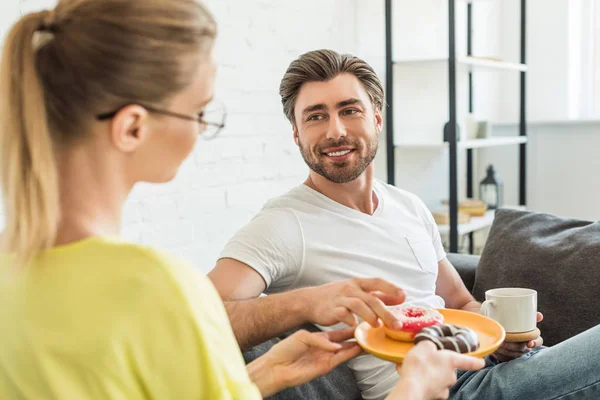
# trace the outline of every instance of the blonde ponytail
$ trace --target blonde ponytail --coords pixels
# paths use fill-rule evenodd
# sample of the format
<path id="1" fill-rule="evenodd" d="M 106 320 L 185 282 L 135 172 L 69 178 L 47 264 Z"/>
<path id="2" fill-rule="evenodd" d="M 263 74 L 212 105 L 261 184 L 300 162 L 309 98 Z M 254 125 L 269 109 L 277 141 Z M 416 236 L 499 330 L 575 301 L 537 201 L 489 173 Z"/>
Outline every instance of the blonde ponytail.
<path id="1" fill-rule="evenodd" d="M 60 219 L 58 169 L 55 159 L 55 150 L 66 151 L 74 144 L 86 139 L 90 124 L 98 114 L 136 102 L 161 105 L 192 82 L 197 65 L 207 56 L 216 36 L 216 23 L 204 5 L 199 0 L 60 0 L 54 10 L 25 15 L 10 31 L 6 39 L 0 71 L 0 164 L 6 223 L 1 239 L 2 250 L 16 254 L 18 264 L 25 265 L 41 251 L 55 244 Z"/>
<path id="2" fill-rule="evenodd" d="M 1 180 L 6 223 L 2 239 L 2 250 L 16 254 L 16 265 L 25 265 L 39 252 L 53 245 L 56 235 L 59 218 L 59 190 L 53 144 L 49 128 L 44 92 L 36 65 L 36 40 L 42 38 L 39 30 L 51 13 L 44 11 L 26 15 L 11 29 L 7 36 L 3 52 L 0 74 L 0 146 Z"/>

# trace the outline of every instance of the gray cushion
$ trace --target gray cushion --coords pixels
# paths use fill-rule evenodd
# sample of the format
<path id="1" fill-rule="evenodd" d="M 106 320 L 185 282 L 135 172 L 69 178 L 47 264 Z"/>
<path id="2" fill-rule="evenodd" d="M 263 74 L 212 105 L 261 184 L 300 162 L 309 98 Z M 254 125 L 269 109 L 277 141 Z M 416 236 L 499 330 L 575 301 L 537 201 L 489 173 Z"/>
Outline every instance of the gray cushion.
<path id="1" fill-rule="evenodd" d="M 480 257 L 476 255 L 464 254 L 452 253 L 448 253 L 447 257 L 450 263 L 452 264 L 459 274 L 463 282 L 468 290 L 472 291 L 475 279 L 476 271 L 480 258 Z"/>
<path id="2" fill-rule="evenodd" d="M 502 209 L 498 211 L 480 261 L 477 271 L 473 294 L 479 301 L 484 300 L 486 290 L 501 287 L 528 287 L 538 291 L 538 310 L 544 314 L 545 320 L 539 325 L 546 345 L 553 345 L 600 323 L 600 313 L 598 305 L 598 299 L 600 279 L 600 223 L 558 217 L 545 214 Z"/>

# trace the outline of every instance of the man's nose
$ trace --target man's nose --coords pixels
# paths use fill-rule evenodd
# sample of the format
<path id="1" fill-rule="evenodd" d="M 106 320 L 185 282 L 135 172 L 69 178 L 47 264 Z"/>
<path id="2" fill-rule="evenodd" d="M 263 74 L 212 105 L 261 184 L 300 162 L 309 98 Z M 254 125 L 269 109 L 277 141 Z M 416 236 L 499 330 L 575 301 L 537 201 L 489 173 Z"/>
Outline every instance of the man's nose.
<path id="1" fill-rule="evenodd" d="M 338 140 L 343 137 L 347 135 L 346 129 L 340 117 L 337 115 L 331 118 L 328 126 L 327 137 L 329 139 Z"/>

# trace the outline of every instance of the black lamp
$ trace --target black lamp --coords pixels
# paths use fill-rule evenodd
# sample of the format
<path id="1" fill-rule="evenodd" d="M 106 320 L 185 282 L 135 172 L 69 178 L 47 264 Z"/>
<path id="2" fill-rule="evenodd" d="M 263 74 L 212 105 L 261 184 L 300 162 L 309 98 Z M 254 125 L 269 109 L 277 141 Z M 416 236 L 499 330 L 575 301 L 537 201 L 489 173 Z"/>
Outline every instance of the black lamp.
<path id="1" fill-rule="evenodd" d="M 486 170 L 487 174 L 485 178 L 481 181 L 480 186 L 480 199 L 488 204 L 488 209 L 496 209 L 502 206 L 503 194 L 503 184 L 501 180 L 497 177 L 493 165 L 489 165 Z"/>

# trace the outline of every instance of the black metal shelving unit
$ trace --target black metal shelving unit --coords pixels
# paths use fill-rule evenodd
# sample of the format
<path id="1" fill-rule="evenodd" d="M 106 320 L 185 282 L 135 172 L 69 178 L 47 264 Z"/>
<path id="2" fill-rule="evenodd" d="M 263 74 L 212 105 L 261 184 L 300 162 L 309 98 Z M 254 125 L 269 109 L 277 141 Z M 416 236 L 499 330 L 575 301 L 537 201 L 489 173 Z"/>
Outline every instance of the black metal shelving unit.
<path id="1" fill-rule="evenodd" d="M 392 109 L 393 111 L 393 76 L 392 39 L 392 0 L 385 0 L 385 25 L 386 47 L 386 100 L 388 108 L 386 114 L 386 143 L 387 177 L 387 182 L 392 185 L 395 185 L 395 151 L 393 131 L 394 122 Z"/>
<path id="2" fill-rule="evenodd" d="M 456 81 L 457 60 L 456 55 L 456 39 L 455 0 L 448 0 L 448 91 L 449 95 L 448 104 L 448 122 L 444 128 L 444 136 L 448 142 L 449 158 L 449 205 L 450 227 L 449 231 L 450 241 L 449 252 L 458 252 L 458 155 Z M 395 158 L 393 97 L 394 99 L 394 63 L 392 46 L 393 16 L 392 12 L 393 0 L 385 0 L 386 71 L 386 99 L 388 107 L 386 114 L 387 176 L 389 184 L 395 185 Z M 519 144 L 519 206 L 526 206 L 526 142 Z M 527 137 L 526 116 L 526 71 L 520 71 L 520 93 L 519 136 Z M 520 0 L 520 64 L 526 64 L 526 0 Z M 466 194 L 468 198 L 474 197 L 473 167 L 473 149 L 469 147 L 466 151 Z M 473 56 L 472 42 L 472 9 L 473 5 L 470 0 L 467 5 L 467 56 Z M 473 74 L 469 69 L 468 84 L 468 112 L 474 112 L 473 91 Z M 469 252 L 473 254 L 473 232 L 469 236 Z"/>

